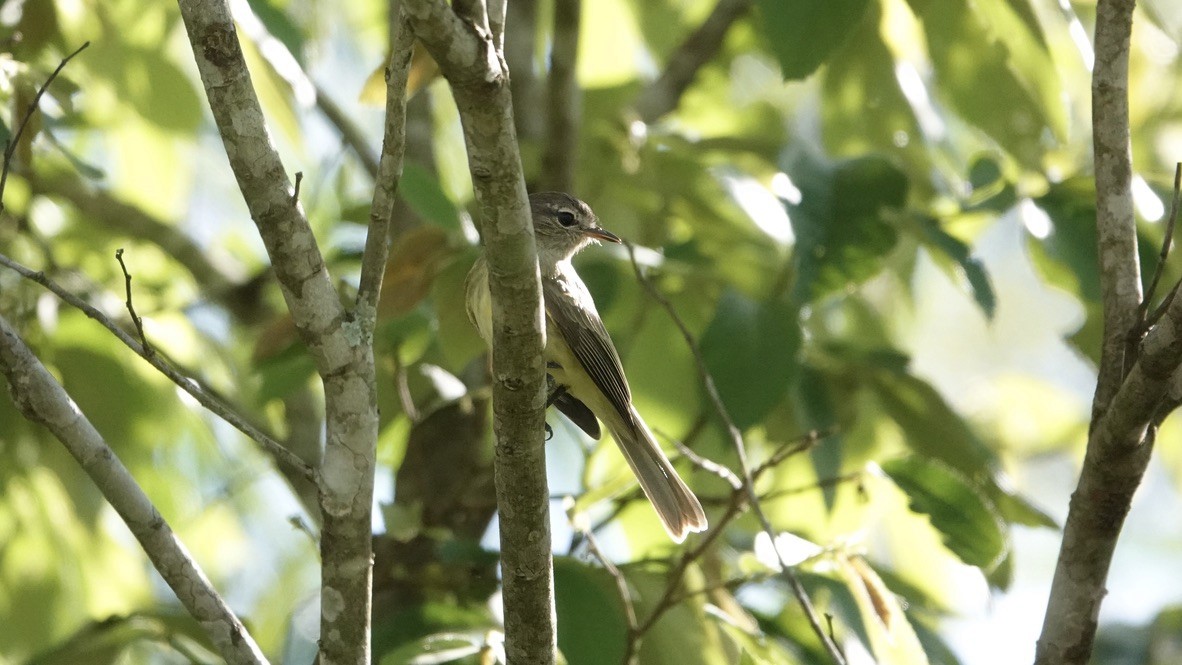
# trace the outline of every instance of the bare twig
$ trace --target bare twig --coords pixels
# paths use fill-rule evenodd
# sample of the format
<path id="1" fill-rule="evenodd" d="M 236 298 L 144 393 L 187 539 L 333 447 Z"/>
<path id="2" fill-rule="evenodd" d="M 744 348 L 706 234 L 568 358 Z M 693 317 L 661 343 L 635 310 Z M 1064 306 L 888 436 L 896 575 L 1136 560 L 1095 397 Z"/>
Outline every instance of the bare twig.
<path id="1" fill-rule="evenodd" d="M 295 205 L 299 203 L 300 193 L 302 183 L 304 175 L 302 171 L 299 171 L 294 174 L 294 182 L 293 191 L 291 199 L 292 205 Z"/>
<path id="2" fill-rule="evenodd" d="M 79 310 L 102 325 L 126 346 L 153 366 L 207 409 L 265 448 L 273 457 L 297 471 L 308 480 L 315 481 L 315 472 L 306 464 L 271 436 L 263 432 L 221 399 L 192 379 L 180 372 L 162 358 L 160 354 L 147 352 L 141 344 L 103 313 L 49 278 L 44 273 L 31 270 L 0 253 L 0 264 L 13 270 L 29 280 L 41 285 L 56 295 L 63 301 Z"/>
<path id="3" fill-rule="evenodd" d="M 670 57 L 660 77 L 645 88 L 638 97 L 635 106 L 640 119 L 646 123 L 652 123 L 674 109 L 702 66 L 717 54 L 727 32 L 733 23 L 751 8 L 754 0 L 720 0 L 706 19 L 678 48 Z"/>
<path id="4" fill-rule="evenodd" d="M 555 0 L 554 30 L 551 48 L 546 110 L 547 134 L 540 176 L 541 190 L 570 191 L 574 188 L 574 173 L 577 160 L 579 104 L 579 89 L 576 77 L 576 58 L 578 53 L 581 0 Z"/>
<path id="5" fill-rule="evenodd" d="M 186 609 L 207 633 L 224 659 L 233 664 L 266 664 L 266 659 L 251 636 L 210 583 L 200 568 L 120 460 L 62 387 L 39 361 L 4 318 L 0 316 L 0 371 L 6 376 L 17 408 L 30 420 L 44 425 L 58 438 L 91 478 L 137 539 L 157 570 Z"/>
<path id="6" fill-rule="evenodd" d="M 376 180 L 379 172 L 379 159 L 370 146 L 364 133 L 340 107 L 319 85 L 314 84 L 316 105 L 320 109 L 324 116 L 340 133 L 343 143 L 351 149 L 366 172 Z M 263 50 L 264 58 L 269 51 Z"/>
<path id="7" fill-rule="evenodd" d="M 142 319 L 136 312 L 133 304 L 131 284 L 132 278 L 127 268 L 123 259 L 124 249 L 120 248 L 115 251 L 115 256 L 122 270 L 125 280 L 126 299 L 125 304 L 140 338 L 141 346 L 147 359 L 155 355 L 155 351 L 147 341 Z"/>
<path id="8" fill-rule="evenodd" d="M 693 336 L 672 305 L 645 276 L 635 256 L 635 250 L 631 243 L 625 243 L 635 275 L 645 289 L 666 311 L 682 335 L 693 357 L 701 382 L 710 402 L 729 435 L 739 463 L 744 492 L 751 508 L 762 528 L 774 544 L 776 535 L 762 508 L 754 486 L 755 477 L 748 459 L 741 432 L 731 418 L 721 398 Z M 783 558 L 782 554 L 776 549 L 784 577 L 801 606 L 814 632 L 818 636 L 833 662 L 839 665 L 845 665 L 844 657 L 824 629 L 808 595 L 792 568 Z"/>
<path id="9" fill-rule="evenodd" d="M 638 629 L 637 618 L 633 601 L 625 578 L 617 566 L 603 554 L 601 549 L 593 532 L 588 529 L 581 529 L 589 550 L 606 570 L 613 580 L 625 614 L 629 635 Z M 623 662 L 627 665 L 637 662 L 636 658 L 637 654 L 632 654 L 632 658 L 626 658 Z"/>
<path id="10" fill-rule="evenodd" d="M 90 45 L 89 41 L 83 43 L 80 47 L 65 57 L 58 65 L 38 90 L 23 115 L 19 120 L 16 130 L 9 139 L 5 147 L 2 170 L 0 170 L 0 212 L 4 211 L 3 197 L 12 163 L 12 159 L 26 126 L 38 108 L 41 99 L 52 83 L 68 63 L 73 58 Z"/>
<path id="11" fill-rule="evenodd" d="M 724 465 L 701 456 L 679 441 L 673 440 L 674 444 L 681 454 L 697 467 L 720 478 L 735 490 L 742 489 L 742 480 L 734 472 Z"/>
<path id="12" fill-rule="evenodd" d="M 1166 222 L 1166 227 L 1158 260 L 1152 279 L 1144 296 L 1138 312 L 1142 333 L 1156 322 L 1168 307 L 1178 288 L 1178 283 L 1163 302 L 1152 314 L 1147 316 L 1148 310 L 1163 272 L 1170 250 L 1178 212 L 1180 195 L 1182 191 L 1182 162 L 1178 162 L 1176 166 L 1171 207 Z"/>
<path id="13" fill-rule="evenodd" d="M 406 92 L 414 41 L 413 33 L 401 11 L 392 21 L 391 54 L 386 71 L 386 119 L 382 151 L 371 206 L 366 242 L 362 259 L 361 275 L 357 297 L 357 313 L 369 337 L 376 322 L 377 307 L 389 253 L 389 237 L 396 193 L 402 173 L 406 147 Z"/>

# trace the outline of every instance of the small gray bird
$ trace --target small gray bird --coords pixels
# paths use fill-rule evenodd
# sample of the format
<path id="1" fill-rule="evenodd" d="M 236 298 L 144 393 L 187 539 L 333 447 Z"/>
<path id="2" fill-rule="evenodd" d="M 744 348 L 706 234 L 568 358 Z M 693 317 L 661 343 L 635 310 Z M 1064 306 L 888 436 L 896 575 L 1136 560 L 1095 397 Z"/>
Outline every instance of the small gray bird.
<path id="1" fill-rule="evenodd" d="M 601 227 L 589 205 L 565 193 L 545 192 L 530 195 L 547 326 L 547 342 L 545 353 L 549 373 L 557 390 L 551 401 L 587 433 L 598 439 L 599 431 L 594 418 L 601 420 L 614 438 L 673 541 L 681 543 L 689 532 L 705 531 L 708 523 L 700 503 L 676 472 L 633 405 L 630 390 L 617 353 L 585 285 L 573 268 L 571 258 L 588 244 L 600 240 L 619 243 L 621 239 Z M 483 254 L 474 264 L 465 282 L 468 316 L 484 340 L 491 345 L 492 333 L 491 299 L 488 283 L 488 267 Z"/>

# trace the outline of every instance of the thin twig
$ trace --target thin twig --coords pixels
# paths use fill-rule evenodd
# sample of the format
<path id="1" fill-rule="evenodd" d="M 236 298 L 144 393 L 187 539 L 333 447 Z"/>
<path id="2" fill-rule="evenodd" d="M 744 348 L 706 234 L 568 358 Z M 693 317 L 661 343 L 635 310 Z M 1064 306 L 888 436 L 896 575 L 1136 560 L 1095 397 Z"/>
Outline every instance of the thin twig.
<path id="1" fill-rule="evenodd" d="M 405 19 L 405 14 L 399 4 L 398 15 L 392 19 L 391 54 L 386 70 L 386 118 L 382 150 L 370 213 L 357 298 L 357 310 L 364 329 L 371 335 L 376 322 L 377 308 L 389 253 L 389 233 L 397 190 L 403 170 L 406 147 L 407 86 L 414 43 L 414 34 Z"/>
<path id="2" fill-rule="evenodd" d="M 126 297 L 125 304 L 139 336 L 142 348 L 148 359 L 155 355 L 155 351 L 147 341 L 142 319 L 136 312 L 133 304 L 131 287 L 132 279 L 123 259 L 124 249 L 120 248 L 115 251 L 115 256 L 122 270 L 125 280 L 125 285 Z"/>
<path id="3" fill-rule="evenodd" d="M 1170 211 L 1166 221 L 1166 228 L 1154 274 L 1141 303 L 1138 314 L 1142 324 L 1140 328 L 1142 333 L 1156 322 L 1168 307 L 1177 290 L 1177 284 L 1160 306 L 1149 317 L 1147 314 L 1157 287 L 1162 276 L 1171 247 L 1178 212 L 1180 195 L 1182 191 L 1182 161 L 1176 164 L 1172 201 Z"/>
<path id="4" fill-rule="evenodd" d="M 202 387 L 194 380 L 178 371 L 158 354 L 148 353 L 141 344 L 99 310 L 47 277 L 44 273 L 31 270 L 0 253 L 0 263 L 52 292 L 62 300 L 101 324 L 126 346 L 149 363 L 206 408 L 264 447 L 272 455 L 297 471 L 309 481 L 316 482 L 315 471 L 276 440 L 253 425 L 226 403 Z"/>
<path id="5" fill-rule="evenodd" d="M 724 465 L 699 455 L 694 451 L 679 441 L 673 440 L 674 446 L 695 466 L 720 478 L 735 490 L 741 489 L 743 483 L 734 472 Z"/>
<path id="6" fill-rule="evenodd" d="M 11 168 L 13 154 L 28 123 L 39 106 L 40 100 L 52 83 L 68 63 L 73 58 L 90 45 L 89 40 L 63 59 L 38 90 L 5 147 L 2 170 L 0 170 L 0 212 L 4 211 L 3 198 L 9 173 Z"/>
<path id="7" fill-rule="evenodd" d="M 302 182 L 304 175 L 302 171 L 297 171 L 294 175 L 294 184 L 292 196 L 292 204 L 295 205 L 299 203 L 299 200 Z"/>
<path id="8" fill-rule="evenodd" d="M 700 380 L 716 413 L 729 435 L 739 463 L 744 491 L 750 506 L 762 528 L 774 544 L 776 534 L 761 506 L 754 486 L 755 477 L 749 463 L 741 432 L 731 418 L 721 398 L 693 336 L 672 305 L 646 277 L 636 259 L 633 244 L 625 242 L 635 275 L 645 289 L 666 311 L 682 335 L 694 359 Z M 835 664 L 844 665 L 844 657 L 824 629 L 808 595 L 796 574 L 777 548 L 776 553 L 782 568 L 781 573 L 789 585 L 802 608 L 814 632 L 818 636 Z"/>
<path id="9" fill-rule="evenodd" d="M 591 553 L 600 563 L 612 578 L 625 613 L 629 634 L 638 629 L 638 624 L 634 604 L 625 578 L 617 566 L 608 558 L 604 555 L 593 532 L 589 529 L 581 529 Z M 637 662 L 635 653 L 632 658 L 622 661 L 627 665 Z"/>
<path id="10" fill-rule="evenodd" d="M 60 441 L 122 519 L 161 576 L 196 622 L 204 629 L 226 663 L 260 665 L 268 661 L 249 633 L 217 591 L 126 467 L 61 385 L 38 359 L 6 320 L 0 315 L 0 373 L 6 377 L 17 409 L 29 420 L 43 425 Z"/>

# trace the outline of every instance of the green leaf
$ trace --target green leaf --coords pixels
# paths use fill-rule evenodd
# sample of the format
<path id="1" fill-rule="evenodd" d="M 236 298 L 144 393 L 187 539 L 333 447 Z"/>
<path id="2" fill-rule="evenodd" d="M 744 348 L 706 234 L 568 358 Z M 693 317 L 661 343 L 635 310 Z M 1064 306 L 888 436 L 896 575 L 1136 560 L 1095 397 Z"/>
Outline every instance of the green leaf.
<path id="1" fill-rule="evenodd" d="M 826 375 L 812 366 L 806 364 L 801 366 L 798 378 L 795 382 L 794 399 L 791 400 L 799 415 L 800 424 L 808 430 L 821 431 L 831 430 L 837 425 L 838 416 Z M 844 447 L 841 434 L 837 432 L 822 445 L 813 446 L 808 453 L 818 480 L 836 477 L 841 471 Z M 835 504 L 838 487 L 834 484 L 825 484 L 821 490 L 826 509 L 832 510 Z"/>
<path id="2" fill-rule="evenodd" d="M 830 0 L 823 2 L 812 0 L 758 0 L 763 27 L 771 47 L 778 59 L 785 79 L 790 80 L 805 78 L 818 68 L 832 52 L 850 36 L 866 11 L 868 0 Z"/>
<path id="3" fill-rule="evenodd" d="M 744 430 L 760 421 L 784 396 L 797 365 L 796 354 L 801 342 L 796 310 L 781 301 L 756 303 L 734 290 L 727 290 L 721 298 L 714 318 L 701 338 L 702 354 L 720 395 L 737 426 Z"/>
<path id="4" fill-rule="evenodd" d="M 460 230 L 460 217 L 459 210 L 443 190 L 438 180 L 426 169 L 418 164 L 407 163 L 399 183 L 398 195 L 406 202 L 408 206 L 424 219 L 447 230 Z"/>
<path id="5" fill-rule="evenodd" d="M 270 0 L 248 0 L 248 4 L 265 27 L 270 35 L 282 42 L 295 59 L 302 65 L 304 64 L 304 46 L 305 40 L 303 32 L 291 19 L 284 10 Z"/>
<path id="6" fill-rule="evenodd" d="M 1046 194 L 1033 200 L 1050 218 L 1051 225 L 1048 235 L 1040 240 L 1032 237 L 1031 244 L 1036 264 L 1051 282 L 1088 300 L 1099 302 L 1101 294 L 1096 230 L 1095 186 L 1093 178 L 1078 176 L 1052 185 Z M 1047 265 L 1048 260 L 1058 264 L 1058 269 Z"/>
<path id="7" fill-rule="evenodd" d="M 258 373 L 261 379 L 261 384 L 258 390 L 258 399 L 263 402 L 288 396 L 298 387 L 305 385 L 316 374 L 315 362 L 302 344 L 293 345 L 277 355 L 265 359 L 259 362 Z"/>
<path id="8" fill-rule="evenodd" d="M 992 319 L 996 309 L 996 296 L 987 272 L 983 264 L 971 255 L 969 247 L 960 240 L 943 230 L 936 219 L 919 215 L 916 226 L 920 240 L 928 247 L 952 260 L 960 269 L 961 275 L 967 283 L 974 299 L 988 319 Z"/>
<path id="9" fill-rule="evenodd" d="M 835 562 L 839 571 L 856 603 L 869 638 L 869 644 L 877 662 L 887 664 L 910 665 L 926 665 L 928 660 L 900 602 L 868 563 L 859 557 L 840 557 Z"/>
<path id="10" fill-rule="evenodd" d="M 806 303 L 865 280 L 878 272 L 882 266 L 881 258 L 895 246 L 898 233 L 882 214 L 886 209 L 901 208 L 906 200 L 909 187 L 906 175 L 885 157 L 873 155 L 831 165 L 819 163 L 809 156 L 800 156 L 787 169 L 801 191 L 801 203 L 787 206 L 797 242 L 793 259 L 797 274 L 792 296 L 796 302 Z"/>
<path id="11" fill-rule="evenodd" d="M 613 581 L 605 570 L 568 557 L 554 557 L 555 604 L 558 621 L 558 639 L 559 649 L 571 665 L 617 665 L 623 658 L 627 636 L 627 623 L 621 603 Z"/>
<path id="12" fill-rule="evenodd" d="M 995 455 L 976 435 L 962 418 L 951 408 L 931 385 L 909 374 L 890 372 L 875 372 L 870 379 L 870 384 L 887 415 L 895 421 L 902 430 L 907 445 L 916 453 L 927 458 L 939 461 L 969 478 L 977 480 L 988 479 L 997 465 Z"/>
<path id="13" fill-rule="evenodd" d="M 1003 2 L 978 3 L 967 0 L 908 0 L 909 5 L 922 22 L 927 39 L 931 61 L 936 70 L 939 91 L 947 95 L 963 118 L 980 128 L 1027 166 L 1037 166 L 1045 149 L 1043 145 L 1044 133 L 1048 129 L 1057 137 L 1065 137 L 1067 118 L 1061 95 L 1060 80 L 1039 26 L 1028 22 L 1008 4 Z"/>
<path id="14" fill-rule="evenodd" d="M 991 503 L 962 475 L 937 461 L 917 456 L 885 461 L 881 467 L 900 489 L 909 496 L 911 509 L 928 515 L 934 528 L 941 532 L 945 545 L 964 562 L 979 567 L 988 572 L 1001 562 L 1008 549 L 1008 539 L 1004 524 Z"/>

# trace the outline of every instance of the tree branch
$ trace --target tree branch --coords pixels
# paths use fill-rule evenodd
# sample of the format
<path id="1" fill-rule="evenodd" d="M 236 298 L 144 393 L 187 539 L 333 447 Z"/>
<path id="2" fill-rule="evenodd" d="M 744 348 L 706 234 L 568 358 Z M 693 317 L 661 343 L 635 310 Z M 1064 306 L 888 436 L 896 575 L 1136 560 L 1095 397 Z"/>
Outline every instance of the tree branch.
<path id="1" fill-rule="evenodd" d="M 500 525 L 507 654 L 510 662 L 543 665 L 554 662 L 556 646 L 549 511 L 544 442 L 545 369 L 543 359 L 544 334 L 537 257 L 522 168 L 515 137 L 507 71 L 491 37 L 464 20 L 439 0 L 406 0 L 404 7 L 418 36 L 432 54 L 452 87 L 463 128 L 484 238 L 493 308 L 492 382 L 496 439 L 495 466 Z"/>
<path id="2" fill-rule="evenodd" d="M 370 612 L 372 601 L 372 551 L 371 516 L 378 417 L 372 343 L 366 312 L 359 321 L 353 312 L 346 312 L 335 291 L 314 236 L 267 131 L 235 31 L 235 25 L 224 0 L 179 0 L 181 13 L 211 109 L 239 187 L 266 248 L 297 331 L 310 352 L 325 388 L 326 444 L 320 471 L 320 508 L 324 520 L 321 542 L 322 566 L 320 660 L 324 665 L 343 663 L 362 665 L 370 661 Z"/>
<path id="3" fill-rule="evenodd" d="M 126 468 L 61 386 L 38 360 L 5 319 L 0 316 L 0 369 L 6 377 L 12 397 L 17 407 L 29 420 L 42 424 L 58 438 L 91 478 L 137 539 L 155 567 L 186 609 L 206 631 L 223 658 L 234 664 L 255 664 L 267 662 L 251 636 L 212 586 L 207 578 Z"/>
<path id="4" fill-rule="evenodd" d="M 576 76 L 576 58 L 578 53 L 581 0 L 556 0 L 546 103 L 547 133 L 540 177 L 541 189 L 552 191 L 572 191 L 574 186 L 576 158 L 578 144 L 579 88 Z"/>
<path id="5" fill-rule="evenodd" d="M 146 351 L 142 344 L 100 311 L 49 278 L 44 273 L 31 270 L 0 253 L 0 264 L 11 269 L 27 279 L 43 286 L 68 304 L 80 310 L 90 318 L 98 322 L 126 346 L 142 358 L 208 410 L 222 419 L 259 444 L 278 461 L 294 470 L 307 480 L 315 482 L 315 473 L 308 465 L 272 437 L 250 422 L 211 390 L 196 380 L 177 370 L 159 353 Z"/>
<path id="6" fill-rule="evenodd" d="M 635 107 L 641 120 L 646 123 L 652 123 L 674 109 L 702 66 L 716 55 L 731 25 L 750 10 L 754 0 L 720 0 L 705 20 L 678 48 L 669 59 L 664 70 L 658 79 L 647 86 L 638 96 Z"/>
<path id="7" fill-rule="evenodd" d="M 739 462 L 743 493 L 762 528 L 766 532 L 772 543 L 776 542 L 776 534 L 764 512 L 755 489 L 755 475 L 748 460 L 742 434 L 731 418 L 721 398 L 693 336 L 672 305 L 652 284 L 644 274 L 635 256 L 635 250 L 631 243 L 625 243 L 635 275 L 652 298 L 664 308 L 684 338 L 694 359 L 698 374 L 709 401 L 727 432 Z M 781 573 L 802 608 L 813 630 L 835 664 L 844 665 L 845 659 L 830 635 L 823 627 L 808 595 L 792 567 L 785 560 L 777 548 L 773 548 L 781 565 Z"/>
<path id="8" fill-rule="evenodd" d="M 386 117 L 382 151 L 376 179 L 365 246 L 362 259 L 361 273 L 357 299 L 357 313 L 368 336 L 372 336 L 376 321 L 377 307 L 389 253 L 390 229 L 396 194 L 403 169 L 406 145 L 407 87 L 415 36 L 406 21 L 404 13 L 400 11 L 392 20 L 391 55 L 386 71 Z"/>
<path id="9" fill-rule="evenodd" d="M 535 65 L 535 56 L 537 41 L 538 0 L 514 0 L 508 3 L 506 33 L 504 51 L 507 63 L 512 73 L 510 84 L 515 110 L 515 125 L 518 140 L 526 146 L 536 143 L 542 135 L 544 115 L 538 111 L 541 100 L 540 80 Z"/>
<path id="10" fill-rule="evenodd" d="M 1152 422 L 1182 358 L 1182 300 L 1171 300 L 1161 320 L 1146 334 L 1138 359 L 1136 331 L 1141 292 L 1131 192 L 1131 164 L 1128 105 L 1128 62 L 1134 0 L 1100 0 L 1097 7 L 1093 85 L 1093 132 L 1097 205 L 1097 228 L 1104 315 L 1104 339 L 1087 449 L 1077 488 L 1073 494 L 1035 660 L 1039 665 L 1084 664 L 1090 660 L 1108 571 L 1120 531 L 1152 452 Z"/>

